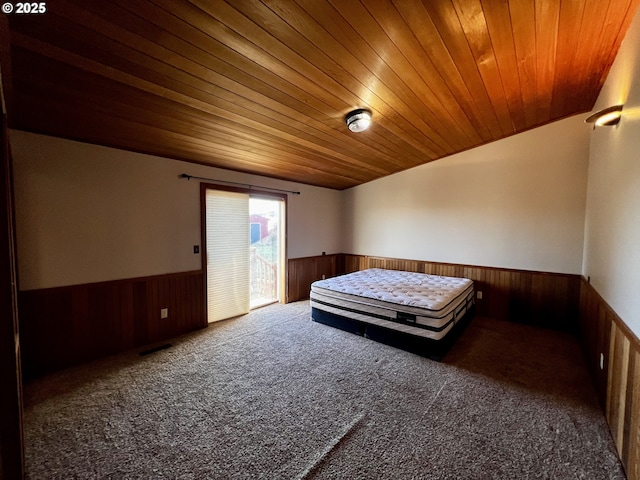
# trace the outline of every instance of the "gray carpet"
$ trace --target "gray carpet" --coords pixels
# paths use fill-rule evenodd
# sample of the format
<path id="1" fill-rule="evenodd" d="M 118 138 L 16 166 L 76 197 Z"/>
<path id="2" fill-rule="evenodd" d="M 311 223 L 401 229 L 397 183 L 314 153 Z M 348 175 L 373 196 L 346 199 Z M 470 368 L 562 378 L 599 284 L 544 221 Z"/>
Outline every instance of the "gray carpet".
<path id="1" fill-rule="evenodd" d="M 476 317 L 441 364 L 311 321 L 308 301 L 288 305 L 273 305 L 174 340 L 173 347 L 142 357 L 133 352 L 70 369 L 33 382 L 25 387 L 25 424 L 27 477 L 32 479 L 67 478 L 292 479 L 526 479 L 625 479 L 576 340 L 568 335 Z"/>

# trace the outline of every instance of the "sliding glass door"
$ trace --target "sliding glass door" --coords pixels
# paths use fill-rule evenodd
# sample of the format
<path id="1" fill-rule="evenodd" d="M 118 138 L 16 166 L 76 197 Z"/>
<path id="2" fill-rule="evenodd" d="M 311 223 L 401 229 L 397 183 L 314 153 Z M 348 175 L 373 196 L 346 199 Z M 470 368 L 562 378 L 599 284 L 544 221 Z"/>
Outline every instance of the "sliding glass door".
<path id="1" fill-rule="evenodd" d="M 284 300 L 285 270 L 285 214 L 286 196 L 266 193 L 246 192 L 239 189 L 223 189 L 204 187 L 204 238 L 208 320 L 212 322 L 245 314 L 251 309 Z"/>
<path id="2" fill-rule="evenodd" d="M 250 294 L 248 286 L 250 281 L 249 254 L 249 196 L 242 193 L 219 190 L 207 189 L 205 198 L 206 218 L 206 258 L 208 321 L 213 322 L 247 313 L 250 308 Z"/>

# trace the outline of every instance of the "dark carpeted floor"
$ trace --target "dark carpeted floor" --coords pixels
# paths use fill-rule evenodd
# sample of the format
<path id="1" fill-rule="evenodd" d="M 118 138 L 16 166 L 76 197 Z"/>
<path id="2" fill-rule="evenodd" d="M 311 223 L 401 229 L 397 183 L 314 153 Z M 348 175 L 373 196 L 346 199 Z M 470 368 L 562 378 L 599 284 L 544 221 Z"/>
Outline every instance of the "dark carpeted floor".
<path id="1" fill-rule="evenodd" d="M 54 374 L 25 386 L 25 424 L 27 475 L 31 479 L 67 478 L 294 479 L 527 479 L 625 479 L 576 340 L 565 334 L 476 317 L 441 364 L 311 321 L 308 301 L 287 305 L 273 305 L 173 341 L 173 347 L 143 357 L 133 352 Z"/>

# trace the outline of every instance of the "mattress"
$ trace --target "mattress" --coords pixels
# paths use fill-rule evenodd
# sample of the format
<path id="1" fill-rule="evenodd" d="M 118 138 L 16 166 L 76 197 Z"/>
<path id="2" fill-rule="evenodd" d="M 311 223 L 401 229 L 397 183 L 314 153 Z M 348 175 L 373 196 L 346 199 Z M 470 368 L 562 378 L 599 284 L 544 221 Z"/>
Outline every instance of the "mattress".
<path id="1" fill-rule="evenodd" d="M 316 281 L 311 286 L 310 296 L 312 311 L 317 310 L 341 317 L 436 341 L 443 339 L 471 308 L 474 302 L 474 284 L 470 279 L 382 269 L 368 269 L 328 279 Z"/>

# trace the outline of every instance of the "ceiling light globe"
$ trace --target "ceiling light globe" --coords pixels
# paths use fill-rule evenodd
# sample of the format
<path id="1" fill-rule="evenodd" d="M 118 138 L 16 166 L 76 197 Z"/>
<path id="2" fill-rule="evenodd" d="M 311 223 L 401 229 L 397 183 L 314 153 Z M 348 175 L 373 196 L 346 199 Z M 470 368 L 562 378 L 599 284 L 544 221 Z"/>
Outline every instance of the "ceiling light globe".
<path id="1" fill-rule="evenodd" d="M 355 133 L 361 132 L 369 128 L 371 121 L 371 113 L 367 110 L 363 109 L 359 109 L 349 113 L 346 117 L 346 122 L 349 130 Z"/>

